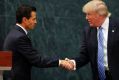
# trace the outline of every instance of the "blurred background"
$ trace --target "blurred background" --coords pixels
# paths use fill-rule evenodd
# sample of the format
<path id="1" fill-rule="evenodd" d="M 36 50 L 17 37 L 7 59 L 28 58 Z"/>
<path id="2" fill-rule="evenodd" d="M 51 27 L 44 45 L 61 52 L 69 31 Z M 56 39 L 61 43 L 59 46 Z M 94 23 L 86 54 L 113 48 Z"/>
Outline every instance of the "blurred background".
<path id="1" fill-rule="evenodd" d="M 0 0 L 0 50 L 2 50 L 3 43 L 6 36 L 10 30 L 15 24 L 15 12 L 18 6 L 19 6 L 22 4 L 27 4 L 35 6 L 37 9 L 37 25 L 35 29 L 29 32 L 29 35 L 32 41 L 34 47 L 42 54 L 48 55 L 49 56 L 53 55 L 57 55 L 61 57 L 63 59 L 66 57 L 74 57 L 78 55 L 80 50 L 79 49 L 80 44 L 81 30 L 88 24 L 85 19 L 85 14 L 83 14 L 82 9 L 83 5 L 87 3 L 90 0 Z M 72 72 L 67 71 L 60 68 L 49 68 L 43 69 L 45 68 L 39 68 L 33 67 L 32 72 L 32 80 L 92 80 L 92 75 L 90 67 L 90 63 L 84 67 Z M 119 4 L 118 6 L 119 0 L 104 0 L 106 3 L 108 7 L 110 12 L 111 12 L 113 17 L 118 17 L 119 15 Z M 4 74 L 4 80 L 9 80 L 9 71 L 5 71 Z"/>

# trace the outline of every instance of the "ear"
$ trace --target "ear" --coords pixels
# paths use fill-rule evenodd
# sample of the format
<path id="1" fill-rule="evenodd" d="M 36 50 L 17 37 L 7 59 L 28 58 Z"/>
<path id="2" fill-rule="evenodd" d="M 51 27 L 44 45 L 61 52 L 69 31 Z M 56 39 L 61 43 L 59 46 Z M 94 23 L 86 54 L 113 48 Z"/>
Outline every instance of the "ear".
<path id="1" fill-rule="evenodd" d="M 28 20 L 27 19 L 26 17 L 23 17 L 22 20 L 24 23 Z"/>

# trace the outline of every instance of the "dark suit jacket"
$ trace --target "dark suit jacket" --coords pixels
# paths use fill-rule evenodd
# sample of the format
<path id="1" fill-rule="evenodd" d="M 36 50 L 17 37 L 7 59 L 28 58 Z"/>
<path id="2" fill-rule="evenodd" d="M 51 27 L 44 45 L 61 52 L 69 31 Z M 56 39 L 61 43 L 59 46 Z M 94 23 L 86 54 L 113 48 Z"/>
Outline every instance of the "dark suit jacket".
<path id="1" fill-rule="evenodd" d="M 37 51 L 33 49 L 31 42 L 31 41 L 25 33 L 20 27 L 16 26 L 15 27 L 15 28 L 11 30 L 9 34 L 7 36 L 4 43 L 4 50 L 12 50 L 13 52 L 13 58 L 12 62 L 13 60 L 12 68 L 11 72 L 12 80 L 31 80 L 31 67 L 34 66 L 43 68 L 46 67 L 44 68 L 51 67 L 57 67 L 58 65 L 58 58 L 52 57 L 54 58 L 46 58 L 41 56 L 39 52 L 38 54 Z"/>
<path id="2" fill-rule="evenodd" d="M 83 32 L 82 40 L 80 50 L 80 56 L 76 58 L 75 57 L 77 68 L 83 66 L 89 62 L 91 62 L 91 66 L 93 75 L 93 80 L 99 80 L 98 74 L 97 61 L 97 51 L 98 47 L 97 36 L 97 28 L 95 28 L 87 27 Z M 119 20 L 117 20 L 110 18 L 109 21 L 108 39 L 107 45 L 107 49 L 108 63 L 109 69 L 111 73 L 113 80 L 119 80 Z"/>

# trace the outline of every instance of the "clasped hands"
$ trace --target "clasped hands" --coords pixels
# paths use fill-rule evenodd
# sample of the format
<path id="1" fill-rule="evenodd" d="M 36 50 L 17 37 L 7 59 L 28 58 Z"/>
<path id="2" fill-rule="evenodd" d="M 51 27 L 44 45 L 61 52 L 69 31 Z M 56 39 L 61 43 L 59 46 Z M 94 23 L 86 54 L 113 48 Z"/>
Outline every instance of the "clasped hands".
<path id="1" fill-rule="evenodd" d="M 74 60 L 71 60 L 67 58 L 64 59 L 66 60 L 60 60 L 59 66 L 67 70 L 71 71 L 75 70 L 75 66 L 76 67 L 73 61 Z"/>

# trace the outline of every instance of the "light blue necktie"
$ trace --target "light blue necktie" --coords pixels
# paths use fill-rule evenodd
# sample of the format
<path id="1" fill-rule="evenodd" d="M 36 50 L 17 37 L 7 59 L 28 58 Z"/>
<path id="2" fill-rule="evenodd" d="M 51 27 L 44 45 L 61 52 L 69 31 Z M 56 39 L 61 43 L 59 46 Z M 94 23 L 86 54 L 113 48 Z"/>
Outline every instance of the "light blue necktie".
<path id="1" fill-rule="evenodd" d="M 105 74 L 104 61 L 104 45 L 103 44 L 104 40 L 104 36 L 102 30 L 104 28 L 100 27 L 98 30 L 98 34 L 99 32 L 98 37 L 98 68 L 99 76 L 100 80 L 105 80 Z"/>

